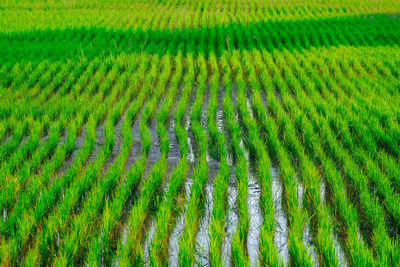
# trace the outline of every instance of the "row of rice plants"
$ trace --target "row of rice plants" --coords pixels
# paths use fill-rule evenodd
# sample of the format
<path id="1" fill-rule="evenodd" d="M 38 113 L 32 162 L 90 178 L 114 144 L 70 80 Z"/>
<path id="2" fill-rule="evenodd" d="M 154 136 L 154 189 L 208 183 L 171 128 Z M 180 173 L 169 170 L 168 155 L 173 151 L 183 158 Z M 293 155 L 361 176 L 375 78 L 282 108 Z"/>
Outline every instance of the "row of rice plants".
<path id="1" fill-rule="evenodd" d="M 218 93 L 222 94 L 222 88 L 220 84 L 220 79 L 221 75 L 219 69 L 217 58 L 214 54 L 210 54 L 209 63 L 211 71 L 210 83 L 210 98 L 208 106 L 207 120 L 207 124 L 210 137 L 210 143 L 209 148 L 210 152 L 215 151 L 213 154 L 220 160 L 219 170 L 214 179 L 213 183 L 214 187 L 213 196 L 213 208 L 211 218 L 211 223 L 209 227 L 210 239 L 209 253 L 210 265 L 213 266 L 223 266 L 223 260 L 221 251 L 223 242 L 225 237 L 225 229 L 227 209 L 228 187 L 230 172 L 227 156 L 228 145 L 225 139 L 224 132 L 218 129 L 217 120 L 218 98 Z"/>
<path id="2" fill-rule="evenodd" d="M 195 244 L 197 231 L 200 220 L 200 216 L 203 210 L 203 190 L 206 184 L 208 177 L 207 150 L 208 137 L 200 121 L 204 95 L 206 89 L 207 75 L 207 68 L 204 56 L 200 55 L 195 63 L 195 70 L 199 70 L 197 72 L 196 92 L 195 99 L 193 103 L 190 116 L 191 122 L 191 128 L 198 148 L 197 159 L 197 165 L 194 170 L 192 177 L 193 182 L 190 189 L 190 193 L 184 217 L 184 228 L 179 239 L 179 264 L 184 265 L 193 266 L 195 257 Z M 192 76 L 193 80 L 188 83 L 194 86 L 194 76 Z"/>
<path id="3" fill-rule="evenodd" d="M 223 83 L 225 91 L 223 99 L 223 109 L 226 126 L 230 136 L 234 159 L 236 165 L 235 170 L 236 183 L 238 194 L 236 201 L 238 210 L 239 220 L 237 228 L 231 241 L 232 259 L 234 264 L 239 266 L 244 265 L 248 266 L 249 264 L 246 247 L 247 241 L 247 234 L 249 227 L 249 214 L 247 206 L 248 167 L 247 160 L 244 150 L 244 145 L 241 131 L 232 102 L 232 86 L 234 86 L 231 80 L 233 77 L 228 56 L 223 56 L 220 60 L 220 65 L 223 72 Z M 234 63 L 237 63 L 231 59 Z"/>
<path id="4" fill-rule="evenodd" d="M 263 222 L 259 237 L 260 247 L 260 265 L 280 265 L 281 263 L 278 257 L 278 251 L 274 243 L 274 230 L 276 226 L 274 220 L 274 213 L 272 195 L 270 164 L 270 160 L 265 142 L 260 134 L 260 129 L 255 118 L 253 117 L 252 108 L 247 100 L 248 93 L 247 88 L 251 88 L 251 100 L 254 104 L 263 106 L 260 93 L 261 86 L 258 81 L 252 61 L 249 54 L 245 53 L 241 61 L 244 66 L 240 72 L 242 76 L 236 77 L 242 81 L 239 83 L 237 96 L 238 106 L 238 110 L 248 135 L 248 145 L 256 161 L 257 174 L 261 189 L 261 199 L 260 203 L 263 213 Z M 242 80 L 248 77 L 245 81 Z M 241 68 L 241 66 L 236 67 Z"/>

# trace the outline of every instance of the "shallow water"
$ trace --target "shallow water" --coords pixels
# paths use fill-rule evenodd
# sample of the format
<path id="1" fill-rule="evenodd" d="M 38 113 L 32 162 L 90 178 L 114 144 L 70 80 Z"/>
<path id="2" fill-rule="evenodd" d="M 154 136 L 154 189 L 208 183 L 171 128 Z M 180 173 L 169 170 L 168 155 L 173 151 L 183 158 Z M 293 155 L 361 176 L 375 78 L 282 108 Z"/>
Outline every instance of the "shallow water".
<path id="1" fill-rule="evenodd" d="M 195 161 L 195 156 L 193 147 L 192 142 L 192 140 L 194 140 L 192 132 L 190 131 L 190 127 L 191 123 L 190 120 L 190 116 L 186 116 L 186 121 L 185 128 L 188 133 L 188 137 L 187 141 L 188 145 L 187 158 L 189 162 L 193 164 Z"/>
<path id="2" fill-rule="evenodd" d="M 151 137 L 151 143 L 149 151 L 147 157 L 147 161 L 146 168 L 143 176 L 147 176 L 151 169 L 154 164 L 159 160 L 161 156 L 160 145 L 158 135 L 155 129 L 156 129 L 156 124 L 155 119 L 154 119 L 148 128 L 150 137 Z"/>
<path id="3" fill-rule="evenodd" d="M 155 233 L 156 227 L 154 220 L 152 220 L 146 237 L 143 246 L 143 259 L 146 266 L 148 266 L 149 262 L 149 253 L 150 245 L 153 239 Z"/>
<path id="4" fill-rule="evenodd" d="M 7 219 L 7 209 L 5 209 L 7 208 L 3 209 L 3 221 L 5 222 Z"/>
<path id="5" fill-rule="evenodd" d="M 263 220 L 261 209 L 259 203 L 260 198 L 261 194 L 261 189 L 253 171 L 250 168 L 249 172 L 248 189 L 247 204 L 249 212 L 250 220 L 249 230 L 247 238 L 247 247 L 251 266 L 259 265 L 259 237 L 262 224 Z"/>
<path id="6" fill-rule="evenodd" d="M 320 189 L 320 198 L 323 205 L 325 203 L 326 189 L 326 185 L 324 180 L 322 176 L 321 178 Z"/>
<path id="7" fill-rule="evenodd" d="M 305 249 L 309 251 L 310 254 L 311 252 L 311 259 L 315 267 L 319 265 L 318 258 L 318 257 L 313 241 L 312 234 L 310 229 L 310 225 L 309 221 L 306 221 L 303 231 L 303 235 L 302 238 Z M 303 183 L 298 183 L 298 203 L 299 207 L 303 207 L 303 203 L 304 189 Z"/>
<path id="8" fill-rule="evenodd" d="M 195 259 L 199 266 L 208 266 L 209 260 L 209 241 L 210 243 L 209 228 L 210 224 L 213 205 L 213 186 L 210 184 L 206 184 L 205 190 L 204 213 L 201 220 L 196 238 L 196 257 Z"/>
<path id="9" fill-rule="evenodd" d="M 338 237 L 336 233 L 333 233 L 332 236 L 331 240 L 332 239 L 335 246 L 335 254 L 339 264 L 339 266 L 342 266 L 347 267 L 348 265 L 348 264 L 345 251 L 344 251 L 340 242 L 339 243 Z"/>
<path id="10" fill-rule="evenodd" d="M 237 197 L 237 193 L 236 180 L 233 167 L 231 169 L 231 173 L 229 178 L 228 191 L 228 212 L 226 220 L 226 235 L 222 245 L 222 253 L 223 261 L 225 266 L 231 266 L 231 241 L 234 233 L 237 227 L 238 219 L 239 221 L 236 201 Z"/>
<path id="11" fill-rule="evenodd" d="M 174 167 L 175 168 L 180 157 L 179 143 L 175 135 L 175 122 L 173 118 L 171 117 L 168 124 L 168 128 L 167 133 L 168 131 L 169 145 L 169 152 L 167 156 L 167 164 L 168 162 L 167 171 L 167 175 L 171 173 Z"/>
<path id="12" fill-rule="evenodd" d="M 271 161 L 270 166 L 271 174 L 272 190 L 272 194 L 274 206 L 275 229 L 274 238 L 274 242 L 278 250 L 278 254 L 280 259 L 282 259 L 284 264 L 287 265 L 290 259 L 289 257 L 288 244 L 288 224 L 285 212 L 284 211 L 282 203 L 283 193 L 283 188 L 280 181 L 280 175 L 279 170 L 276 164 Z"/>
<path id="13" fill-rule="evenodd" d="M 185 225 L 184 220 L 185 213 L 184 211 L 183 213 L 179 215 L 176 221 L 176 223 L 170 235 L 168 252 L 169 256 L 168 265 L 171 266 L 179 266 L 178 262 L 179 248 L 179 237 L 180 237 Z M 189 178 L 185 181 L 184 185 L 185 193 L 185 210 L 186 212 L 186 206 L 189 199 L 190 194 L 191 190 L 191 186 L 193 182 L 191 178 Z"/>

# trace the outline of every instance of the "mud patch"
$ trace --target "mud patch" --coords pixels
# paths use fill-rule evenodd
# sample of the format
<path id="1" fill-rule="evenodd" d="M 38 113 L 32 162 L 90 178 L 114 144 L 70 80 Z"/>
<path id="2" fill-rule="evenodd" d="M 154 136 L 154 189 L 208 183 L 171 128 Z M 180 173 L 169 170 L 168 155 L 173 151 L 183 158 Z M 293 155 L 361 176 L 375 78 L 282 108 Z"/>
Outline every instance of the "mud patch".
<path id="1" fill-rule="evenodd" d="M 276 164 L 271 161 L 270 165 L 272 188 L 272 193 L 274 209 L 275 226 L 274 241 L 275 245 L 278 249 L 278 255 L 285 265 L 289 263 L 288 238 L 288 224 L 285 212 L 282 205 L 283 197 L 283 188 L 280 181 L 280 175 L 279 170 Z"/>

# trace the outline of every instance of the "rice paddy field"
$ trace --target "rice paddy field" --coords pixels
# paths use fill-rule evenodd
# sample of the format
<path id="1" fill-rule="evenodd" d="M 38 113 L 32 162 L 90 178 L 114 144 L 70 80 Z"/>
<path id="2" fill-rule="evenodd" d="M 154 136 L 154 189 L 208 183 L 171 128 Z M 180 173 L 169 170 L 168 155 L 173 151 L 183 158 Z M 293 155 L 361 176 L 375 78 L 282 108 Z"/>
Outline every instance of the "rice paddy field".
<path id="1" fill-rule="evenodd" d="M 400 266 L 400 3 L 395 0 L 110 0 L 4 0 L 0 5 L 0 266 Z"/>

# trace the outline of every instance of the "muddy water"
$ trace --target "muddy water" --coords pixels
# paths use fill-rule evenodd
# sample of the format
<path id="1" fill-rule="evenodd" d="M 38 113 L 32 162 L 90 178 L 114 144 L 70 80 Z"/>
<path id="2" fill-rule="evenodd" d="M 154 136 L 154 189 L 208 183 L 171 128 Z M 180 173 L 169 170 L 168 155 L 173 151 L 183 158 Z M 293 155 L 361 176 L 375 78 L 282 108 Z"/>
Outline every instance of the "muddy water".
<path id="1" fill-rule="evenodd" d="M 179 244 L 179 238 L 184 228 L 184 220 L 185 212 L 181 213 L 183 214 L 180 214 L 172 231 L 170 235 L 169 242 L 169 249 L 168 247 L 169 253 L 169 261 L 168 265 L 171 266 L 178 266 Z M 187 202 L 188 202 L 193 182 L 191 178 L 189 178 L 185 181 L 184 185 L 185 195 L 185 211 L 187 207 Z M 190 177 L 193 172 L 193 171 L 188 172 L 188 177 Z"/>
<path id="2" fill-rule="evenodd" d="M 168 118 L 167 133 L 169 141 L 169 151 L 167 157 L 167 174 L 168 176 L 171 172 L 176 166 L 181 156 L 180 153 L 180 147 L 177 138 L 175 134 L 175 129 L 174 110 L 176 110 L 177 104 L 181 97 L 182 92 L 183 84 L 180 84 L 175 100 Z"/>
<path id="3" fill-rule="evenodd" d="M 213 187 L 211 184 L 207 184 L 205 188 L 205 196 L 204 213 L 199 226 L 198 232 L 196 238 L 196 257 L 195 259 L 198 266 L 208 266 L 209 260 L 209 245 L 210 239 L 209 232 L 209 228 L 211 221 L 211 217 L 213 205 Z"/>
<path id="4" fill-rule="evenodd" d="M 259 237 L 260 231 L 263 221 L 261 209 L 259 205 L 259 201 L 261 194 L 261 190 L 258 182 L 255 176 L 255 171 L 251 170 L 248 177 L 249 178 L 248 182 L 249 184 L 248 189 L 247 204 L 249 212 L 250 219 L 249 230 L 247 238 L 247 247 L 251 266 L 259 265 L 259 254 L 258 256 L 259 248 Z"/>
<path id="5" fill-rule="evenodd" d="M 144 173 L 144 177 L 146 177 L 150 171 L 153 165 L 160 159 L 161 155 L 159 140 L 158 135 L 156 131 L 156 122 L 155 118 L 154 118 L 148 129 L 149 129 L 149 133 L 151 138 L 151 144 L 148 155 L 147 160 L 146 169 Z"/>
<path id="6" fill-rule="evenodd" d="M 222 253 L 223 261 L 225 266 L 231 266 L 231 241 L 234 233 L 237 227 L 238 221 L 239 220 L 238 216 L 238 212 L 236 203 L 237 197 L 237 193 L 236 180 L 234 172 L 234 169 L 231 164 L 231 173 L 229 178 L 228 191 L 228 212 L 226 220 L 226 235 L 222 245 Z"/>
<path id="7" fill-rule="evenodd" d="M 346 255 L 338 238 L 338 234 L 333 231 L 332 233 L 331 240 L 333 241 L 335 248 L 335 255 L 338 261 L 339 265 L 339 266 L 343 266 L 347 267 L 348 265 Z M 321 176 L 320 191 L 320 195 L 321 201 L 323 205 L 325 204 L 326 190 L 326 184 L 324 180 L 323 176 Z"/>
<path id="8" fill-rule="evenodd" d="M 230 170 L 230 174 L 228 184 L 227 201 L 227 205 L 226 228 L 226 235 L 222 245 L 221 254 L 223 258 L 223 262 L 225 266 L 231 266 L 231 242 L 233 234 L 237 227 L 238 221 L 238 215 L 236 203 L 237 195 L 236 178 L 235 178 L 233 157 L 229 147 L 230 141 L 229 135 L 225 126 L 224 119 L 223 105 L 224 87 L 221 85 L 219 89 L 218 96 L 218 102 L 217 113 L 216 118 L 218 131 L 224 133 L 226 143 L 227 155 L 227 162 L 229 166 Z"/>
<path id="9" fill-rule="evenodd" d="M 186 116 L 186 120 L 185 129 L 188 133 L 188 137 L 187 141 L 188 145 L 187 158 L 189 162 L 189 163 L 194 164 L 195 162 L 195 154 L 193 145 L 194 139 L 193 134 L 190 129 L 191 128 L 190 125 L 191 125 L 190 118 L 189 116 Z"/>
<path id="10" fill-rule="evenodd" d="M 208 182 L 203 190 L 205 191 L 204 198 L 204 212 L 201 219 L 196 238 L 196 255 L 195 260 L 198 266 L 208 266 L 209 260 L 209 244 L 210 240 L 209 233 L 209 228 L 213 205 L 213 188 L 212 183 L 219 168 L 219 162 L 215 159 L 209 155 L 209 151 L 206 151 L 206 157 L 208 168 Z M 207 135 L 209 135 L 207 127 L 207 111 L 210 95 L 208 84 L 206 91 L 204 95 L 201 116 L 201 124 L 204 128 Z"/>
<path id="11" fill-rule="evenodd" d="M 167 156 L 167 165 L 168 163 L 167 170 L 167 175 L 169 175 L 174 168 L 175 168 L 180 157 L 180 149 L 178 141 L 175 134 L 175 122 L 171 114 L 170 118 L 167 131 L 169 140 L 169 152 Z"/>
<path id="12" fill-rule="evenodd" d="M 278 249 L 278 253 L 279 257 L 283 262 L 286 266 L 289 262 L 288 239 L 288 224 L 285 212 L 282 205 L 283 197 L 283 188 L 280 181 L 280 175 L 279 170 L 276 164 L 271 161 L 270 165 L 272 188 L 272 193 L 274 208 L 275 228 L 274 239 L 275 245 Z"/>
<path id="13" fill-rule="evenodd" d="M 307 249 L 311 255 L 311 259 L 314 266 L 318 266 L 319 265 L 317 253 L 312 239 L 312 234 L 310 230 L 310 224 L 308 220 L 307 220 L 304 227 L 303 231 L 303 235 L 302 238 L 305 249 Z M 298 187 L 297 185 L 298 191 L 298 203 L 299 207 L 303 207 L 303 203 L 304 189 L 303 183 L 298 183 Z"/>
<path id="14" fill-rule="evenodd" d="M 256 175 L 256 171 L 255 167 L 250 162 L 248 151 L 246 151 L 246 156 L 249 163 L 248 182 L 248 189 L 247 204 L 250 218 L 249 231 L 247 239 L 247 247 L 251 266 L 259 265 L 259 236 L 263 221 L 262 213 L 259 202 L 261 195 L 261 189 L 258 181 Z M 251 118 L 254 118 L 254 116 L 250 99 L 246 96 L 246 105 L 249 112 Z"/>
<path id="15" fill-rule="evenodd" d="M 331 239 L 332 239 L 335 246 L 335 255 L 338 261 L 339 265 L 339 266 L 346 267 L 348 266 L 348 264 L 345 252 L 343 249 L 336 233 L 333 233 Z"/>
<path id="16" fill-rule="evenodd" d="M 5 209 L 7 208 L 3 209 L 3 221 L 5 222 L 7 219 L 7 209 Z"/>
<path id="17" fill-rule="evenodd" d="M 320 190 L 320 198 L 323 205 L 325 203 L 326 189 L 326 185 L 323 177 L 321 177 Z"/>
<path id="18" fill-rule="evenodd" d="M 193 103 L 195 96 L 196 91 L 195 86 L 190 94 L 190 100 L 186 110 L 186 113 L 183 119 L 186 132 L 188 133 L 187 142 L 188 147 L 186 156 L 188 160 L 189 165 L 189 169 L 186 175 L 187 178 L 183 184 L 183 188 L 185 192 L 185 211 L 189 199 L 191 186 L 193 182 L 191 178 L 193 173 L 193 169 L 195 162 L 195 148 L 193 143 L 194 139 L 193 134 L 191 130 L 191 125 L 190 118 L 189 114 L 191 114 L 191 107 Z M 185 212 L 182 212 L 175 221 L 175 225 L 172 230 L 170 234 L 168 242 L 169 242 L 168 253 L 169 256 L 168 263 L 169 266 L 178 266 L 179 244 L 179 238 L 184 228 L 184 220 Z"/>

